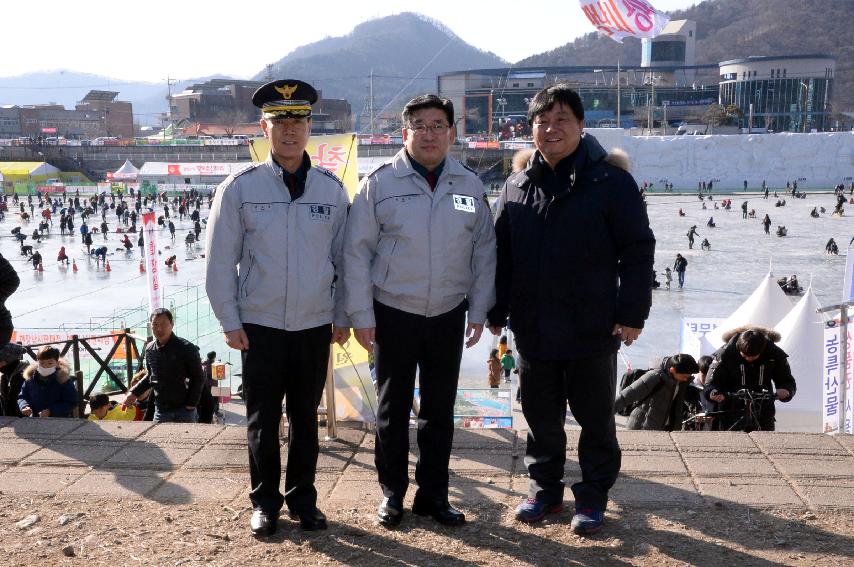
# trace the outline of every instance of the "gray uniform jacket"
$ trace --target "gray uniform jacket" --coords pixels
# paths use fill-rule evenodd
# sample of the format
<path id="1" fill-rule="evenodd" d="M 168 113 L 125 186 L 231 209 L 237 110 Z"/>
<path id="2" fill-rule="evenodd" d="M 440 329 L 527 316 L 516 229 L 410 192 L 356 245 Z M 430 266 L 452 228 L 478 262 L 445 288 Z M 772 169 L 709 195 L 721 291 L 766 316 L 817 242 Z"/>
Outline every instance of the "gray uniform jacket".
<path id="1" fill-rule="evenodd" d="M 431 317 L 446 313 L 468 298 L 468 321 L 483 324 L 495 298 L 496 243 L 491 211 L 484 197 L 483 185 L 474 173 L 448 156 L 433 192 L 423 177 L 414 170 L 404 148 L 390 161 L 364 178 L 351 208 L 344 246 L 346 307 L 354 328 L 375 327 L 373 300 L 406 312 Z"/>
<path id="2" fill-rule="evenodd" d="M 206 287 L 211 306 L 224 332 L 240 329 L 245 322 L 294 332 L 334 322 L 337 326 L 348 327 L 341 290 L 336 290 L 336 280 L 341 276 L 343 239 L 349 203 L 346 193 L 337 177 L 325 169 L 312 167 L 308 170 L 304 194 L 294 202 L 282 177 L 282 168 L 269 157 L 265 162 L 256 164 L 227 178 L 216 190 L 207 227 Z"/>

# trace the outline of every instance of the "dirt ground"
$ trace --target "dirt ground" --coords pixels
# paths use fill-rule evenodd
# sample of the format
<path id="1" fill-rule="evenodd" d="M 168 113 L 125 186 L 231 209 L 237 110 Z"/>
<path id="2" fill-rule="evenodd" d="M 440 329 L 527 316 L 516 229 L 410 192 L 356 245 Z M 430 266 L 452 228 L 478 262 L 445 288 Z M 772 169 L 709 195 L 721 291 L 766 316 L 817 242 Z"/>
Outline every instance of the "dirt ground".
<path id="1" fill-rule="evenodd" d="M 569 509 L 537 527 L 525 526 L 512 519 L 512 509 L 493 503 L 463 508 L 470 522 L 459 528 L 446 528 L 408 513 L 399 529 L 388 530 L 374 523 L 373 504 L 327 511 L 331 527 L 325 532 L 305 533 L 295 523 L 283 518 L 276 535 L 256 540 L 248 530 L 249 510 L 210 502 L 181 505 L 142 500 L 63 499 L 51 496 L 25 497 L 0 494 L 0 561 L 4 566 L 61 565 L 142 565 L 146 566 L 245 565 L 352 565 L 433 566 L 668 565 L 809 565 L 835 567 L 854 564 L 854 515 L 849 511 L 811 513 L 803 510 L 755 510 L 732 504 L 695 510 L 675 508 L 608 511 L 606 530 L 597 537 L 580 538 L 569 530 Z"/>

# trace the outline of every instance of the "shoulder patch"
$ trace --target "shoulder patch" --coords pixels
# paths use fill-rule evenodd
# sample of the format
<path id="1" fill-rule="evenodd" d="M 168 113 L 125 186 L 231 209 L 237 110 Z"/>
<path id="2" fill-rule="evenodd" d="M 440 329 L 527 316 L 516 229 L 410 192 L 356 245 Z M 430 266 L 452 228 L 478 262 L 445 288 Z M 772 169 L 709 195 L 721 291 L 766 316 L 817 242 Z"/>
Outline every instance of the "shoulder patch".
<path id="1" fill-rule="evenodd" d="M 373 175 L 380 170 L 387 166 L 390 166 L 392 163 L 392 161 L 388 161 L 386 162 L 381 164 L 377 166 L 365 175 L 365 177 L 368 177 Z"/>
<path id="2" fill-rule="evenodd" d="M 335 174 L 328 170 L 322 167 L 317 166 L 313 168 L 319 170 L 319 172 L 332 179 L 341 187 L 343 187 L 343 182 Z"/>
<path id="3" fill-rule="evenodd" d="M 231 175 L 235 178 L 246 173 L 255 169 L 265 162 L 254 162 L 256 163 L 247 164 L 243 167 Z"/>

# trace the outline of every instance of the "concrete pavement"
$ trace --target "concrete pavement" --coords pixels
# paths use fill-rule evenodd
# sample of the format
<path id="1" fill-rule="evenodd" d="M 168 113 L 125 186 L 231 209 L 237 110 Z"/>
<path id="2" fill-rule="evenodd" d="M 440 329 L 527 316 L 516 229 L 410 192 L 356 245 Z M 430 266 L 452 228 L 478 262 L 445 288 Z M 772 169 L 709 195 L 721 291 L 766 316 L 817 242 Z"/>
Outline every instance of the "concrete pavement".
<path id="1" fill-rule="evenodd" d="M 143 422 L 92 422 L 70 419 L 26 419 L 0 418 L 0 490 L 3 494 L 50 493 L 69 496 L 96 495 L 180 503 L 211 499 L 239 508 L 247 506 L 248 474 L 245 429 L 239 426 L 162 424 Z M 705 507 L 729 503 L 758 508 L 787 506 L 797 509 L 854 509 L 854 437 L 795 433 L 642 432 L 622 431 L 618 434 L 623 453 L 622 475 L 611 493 L 611 508 Z M 451 462 L 451 499 L 465 508 L 466 502 L 487 501 L 513 507 L 525 494 L 528 480 L 522 460 L 525 450 L 525 432 L 506 430 L 457 430 Z M 362 430 L 341 428 L 338 440 L 323 441 L 318 466 L 317 484 L 321 509 L 363 508 L 369 514 L 381 497 L 373 463 L 373 435 Z M 580 431 L 568 429 L 567 483 L 580 479 L 576 446 Z M 417 451 L 412 430 L 410 464 L 413 473 Z M 287 444 L 281 449 L 286 463 Z"/>

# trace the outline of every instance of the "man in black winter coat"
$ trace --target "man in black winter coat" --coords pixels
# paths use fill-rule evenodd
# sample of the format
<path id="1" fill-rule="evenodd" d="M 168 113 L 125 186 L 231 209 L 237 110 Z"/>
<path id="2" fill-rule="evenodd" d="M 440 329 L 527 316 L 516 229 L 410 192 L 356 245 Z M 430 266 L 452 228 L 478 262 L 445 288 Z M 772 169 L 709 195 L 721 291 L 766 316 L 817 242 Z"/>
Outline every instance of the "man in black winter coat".
<path id="1" fill-rule="evenodd" d="M 155 404 L 154 422 L 162 422 L 196 423 L 199 419 L 197 410 L 204 382 L 204 377 L 198 347 L 189 341 L 173 334 L 173 317 L 169 310 L 160 308 L 152 312 L 150 319 L 154 338 L 145 348 L 145 360 L 148 373 L 128 394 L 124 403 L 131 406 L 148 388 L 153 388 Z"/>
<path id="2" fill-rule="evenodd" d="M 699 367 L 693 356 L 686 354 L 678 354 L 671 357 L 665 357 L 658 368 L 647 372 L 619 393 L 615 403 L 615 413 L 636 403 L 625 426 L 631 430 L 647 430 L 672 431 L 681 429 L 682 409 L 686 390 L 695 373 L 699 371 Z"/>
<path id="3" fill-rule="evenodd" d="M 619 476 L 620 460 L 613 411 L 616 377 L 616 355 L 620 342 L 630 345 L 639 335 L 650 310 L 655 241 L 638 186 L 627 170 L 626 155 L 608 155 L 593 137 L 583 134 L 584 109 L 577 93 L 564 84 L 540 90 L 531 102 L 528 113 L 536 148 L 525 169 L 508 177 L 498 204 L 496 227 L 497 245 L 496 304 L 487 317 L 490 330 L 497 336 L 510 318 L 517 342 L 522 406 L 529 428 L 525 461 L 530 477 L 529 497 L 516 510 L 517 520 L 534 523 L 561 509 L 564 492 L 564 466 L 566 458 L 565 416 L 567 403 L 582 429 L 578 452 L 583 479 L 572 486 L 577 510 L 571 525 L 576 533 L 589 534 L 601 530 L 609 490 Z"/>
<path id="4" fill-rule="evenodd" d="M 723 334 L 722 338 L 727 343 L 716 351 L 705 383 L 704 394 L 708 400 L 719 403 L 719 409 L 729 413 L 720 417 L 720 428 L 727 431 L 734 428 L 750 431 L 754 429 L 753 424 L 739 420 L 745 415 L 745 402 L 731 395 L 738 390 L 745 389 L 755 392 L 776 390 L 776 401 L 789 402 L 796 393 L 796 383 L 787 360 L 788 356 L 776 343 L 780 338 L 779 333 L 762 327 L 742 327 Z M 755 410 L 758 411 L 757 420 L 760 430 L 771 431 L 775 430 L 775 399 L 761 401 Z"/>
<path id="5" fill-rule="evenodd" d="M 28 367 L 28 363 L 23 361 L 23 357 L 26 351 L 21 345 L 14 343 L 7 343 L 0 346 L 0 415 L 15 417 L 23 417 L 17 402 L 18 396 L 24 382 L 23 372 Z"/>

